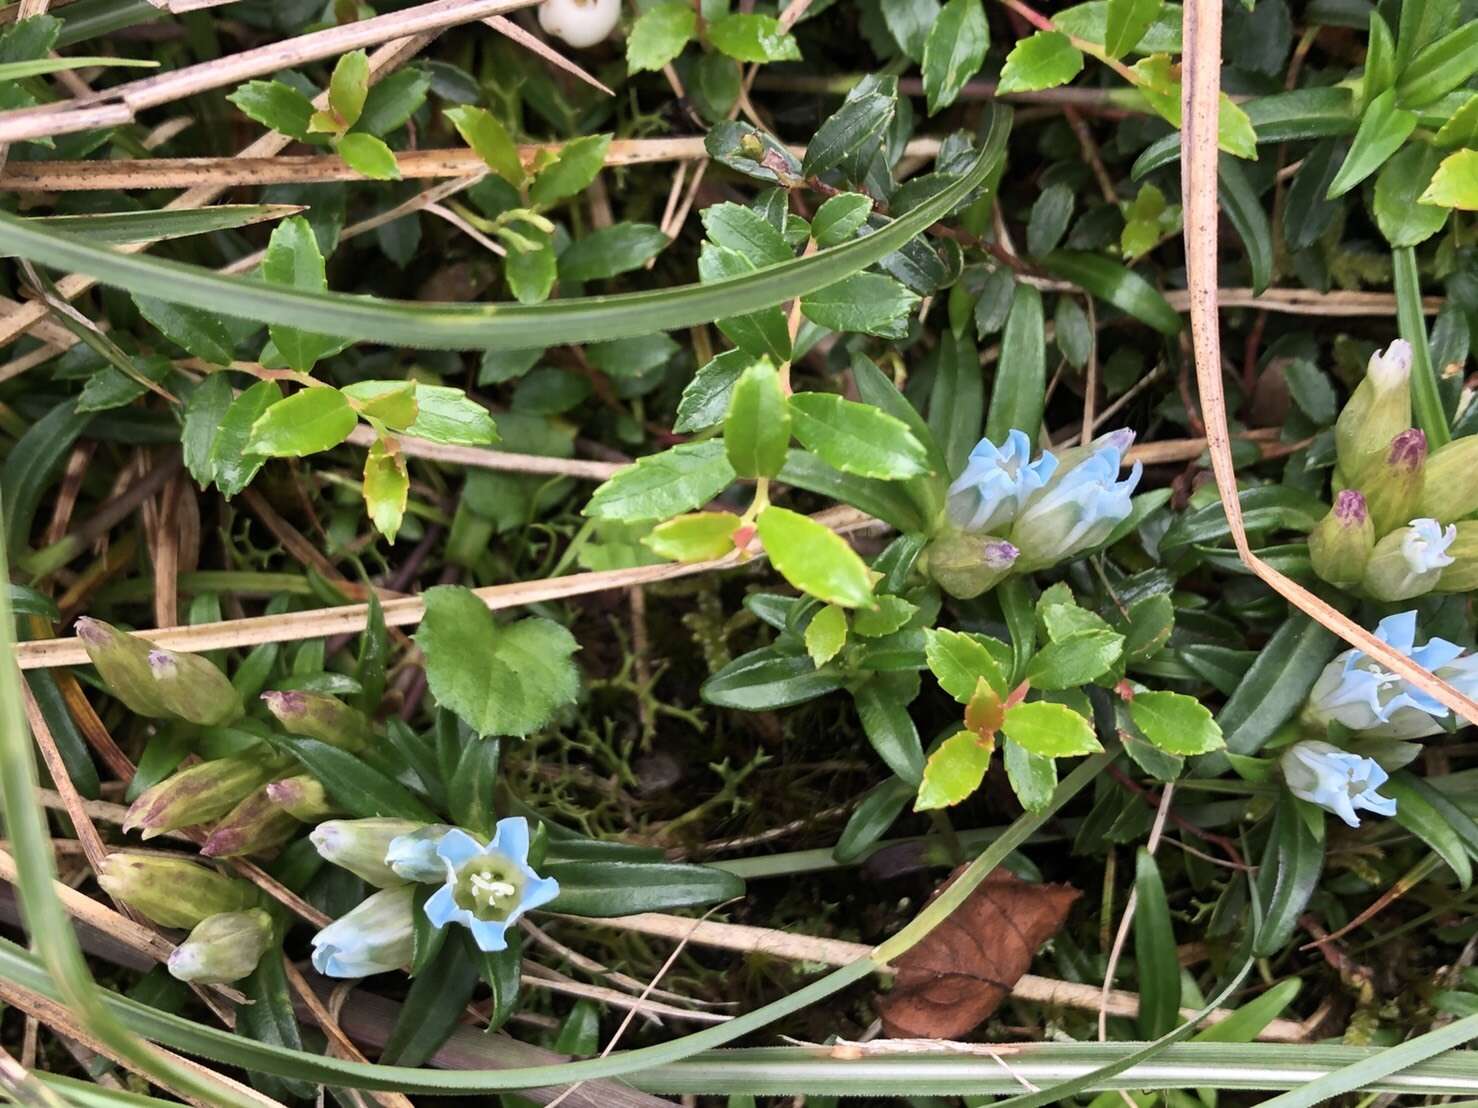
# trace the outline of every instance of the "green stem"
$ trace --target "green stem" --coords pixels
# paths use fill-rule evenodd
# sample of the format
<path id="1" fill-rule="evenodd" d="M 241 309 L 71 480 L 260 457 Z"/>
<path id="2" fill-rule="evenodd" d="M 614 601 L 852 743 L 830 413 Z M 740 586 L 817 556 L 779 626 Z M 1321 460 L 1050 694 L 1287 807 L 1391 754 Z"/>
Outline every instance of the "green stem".
<path id="1" fill-rule="evenodd" d="M 1445 415 L 1431 358 L 1423 313 L 1420 283 L 1414 249 L 1410 247 L 1393 247 L 1394 288 L 1397 306 L 1399 334 L 1412 346 L 1412 369 L 1410 381 L 1413 410 L 1417 424 L 1426 435 L 1429 449 L 1434 450 L 1450 441 L 1450 429 Z"/>

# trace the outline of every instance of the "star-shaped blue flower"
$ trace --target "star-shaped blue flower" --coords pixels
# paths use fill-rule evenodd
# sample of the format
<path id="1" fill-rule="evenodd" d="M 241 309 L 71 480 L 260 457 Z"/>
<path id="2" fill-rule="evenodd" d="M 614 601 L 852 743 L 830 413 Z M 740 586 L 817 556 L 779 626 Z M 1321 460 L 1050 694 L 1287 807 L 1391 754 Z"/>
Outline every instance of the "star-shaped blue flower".
<path id="1" fill-rule="evenodd" d="M 1042 488 L 1052 476 L 1058 465 L 1058 459 L 1049 452 L 1044 453 L 1033 463 L 1031 459 L 1032 446 L 1029 437 L 1020 430 L 1011 430 L 1001 448 L 984 438 L 972 449 L 965 468 L 949 487 L 947 497 L 949 517 L 959 529 L 972 533 L 1003 533 L 1031 495 Z"/>
<path id="2" fill-rule="evenodd" d="M 1310 740 L 1297 743 L 1290 747 L 1281 759 L 1285 779 L 1293 795 L 1336 814 L 1351 828 L 1361 824 L 1355 809 L 1362 809 L 1386 817 L 1395 815 L 1397 805 L 1395 800 L 1381 795 L 1376 790 L 1389 779 L 1386 771 L 1372 759 L 1353 754 L 1323 742 Z"/>
<path id="3" fill-rule="evenodd" d="M 524 913 L 552 901 L 560 892 L 557 880 L 539 876 L 528 864 L 530 841 L 528 823 L 522 816 L 499 820 L 492 840 L 485 847 L 467 832 L 455 828 L 447 832 L 436 846 L 436 853 L 446 866 L 446 882 L 425 904 L 426 917 L 439 929 L 452 920 L 467 926 L 480 950 L 491 953 L 507 949 L 506 930 Z"/>

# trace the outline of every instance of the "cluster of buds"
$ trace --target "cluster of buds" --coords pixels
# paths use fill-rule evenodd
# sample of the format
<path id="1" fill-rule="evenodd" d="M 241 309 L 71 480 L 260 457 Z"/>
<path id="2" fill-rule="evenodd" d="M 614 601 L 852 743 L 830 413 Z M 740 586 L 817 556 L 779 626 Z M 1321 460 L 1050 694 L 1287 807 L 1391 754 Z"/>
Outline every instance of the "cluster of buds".
<path id="1" fill-rule="evenodd" d="M 1012 430 L 1001 446 L 984 439 L 972 450 L 966 467 L 948 488 L 945 525 L 927 548 L 923 566 L 947 593 L 964 599 L 982 594 L 1010 574 L 1041 570 L 1101 545 L 1131 512 L 1131 495 L 1139 481 L 1143 467 L 1136 462 L 1124 478 L 1118 477 L 1134 434 L 1124 429 L 1101 436 L 1089 445 L 1056 453 L 1045 451 L 1032 461 L 1030 440 L 1022 431 Z"/>
<path id="2" fill-rule="evenodd" d="M 1404 601 L 1435 591 L 1466 591 L 1478 583 L 1478 524 L 1457 522 L 1478 510 L 1478 484 L 1470 477 L 1478 461 L 1478 437 L 1461 438 L 1430 452 L 1424 432 L 1411 427 L 1410 377 L 1411 347 L 1399 339 L 1385 351 L 1376 353 L 1336 423 L 1337 493 L 1333 508 L 1308 536 L 1314 572 L 1331 583 L 1386 602 Z"/>
<path id="3" fill-rule="evenodd" d="M 531 837 L 526 819 L 515 817 L 500 820 L 489 843 L 460 828 L 384 818 L 331 821 L 319 825 L 309 837 L 321 855 L 380 889 L 355 908 L 318 933 L 312 941 L 314 967 L 326 976 L 361 977 L 396 969 L 410 960 L 413 948 L 415 883 L 441 885 L 423 905 L 426 917 L 438 930 L 451 921 L 464 925 L 481 951 L 496 952 L 507 949 L 507 930 L 526 912 L 552 901 L 560 892 L 557 880 L 539 875 L 530 864 Z"/>

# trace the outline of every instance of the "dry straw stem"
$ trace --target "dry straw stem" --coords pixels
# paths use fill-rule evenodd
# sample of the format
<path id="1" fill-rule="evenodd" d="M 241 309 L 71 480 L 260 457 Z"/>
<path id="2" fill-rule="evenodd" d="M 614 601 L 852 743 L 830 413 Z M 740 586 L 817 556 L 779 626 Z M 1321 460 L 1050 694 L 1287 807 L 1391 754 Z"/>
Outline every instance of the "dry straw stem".
<path id="1" fill-rule="evenodd" d="M 1222 382 L 1217 279 L 1218 194 L 1217 189 L 1218 129 L 1222 29 L 1220 0 L 1188 0 L 1183 18 L 1182 187 L 1190 315 L 1201 411 L 1216 482 L 1239 557 L 1250 570 L 1276 592 L 1320 624 L 1472 723 L 1478 725 L 1478 703 L 1395 649 L 1259 558 L 1250 548 L 1240 506 Z"/>
<path id="2" fill-rule="evenodd" d="M 869 956 L 873 948 L 863 944 L 790 933 L 767 928 L 692 919 L 657 913 L 598 919 L 559 915 L 559 918 L 587 926 L 606 926 L 679 941 L 684 939 L 700 945 L 791 960 L 841 966 Z M 1010 990 L 1014 998 L 1035 1003 L 1099 1010 L 1101 999 L 1112 1016 L 1131 1018 L 1138 1014 L 1139 998 L 1136 993 L 1111 989 L 1103 994 L 1098 986 L 1063 981 L 1027 974 L 1022 976 Z M 1271 1021 L 1258 1037 L 1265 1041 L 1301 1042 L 1305 1032 L 1299 1022 L 1279 1019 Z M 1215 1024 L 1233 1013 L 1224 1009 L 1213 1012 L 1206 1022 Z M 1196 1010 L 1183 1008 L 1182 1015 L 1189 1018 Z"/>

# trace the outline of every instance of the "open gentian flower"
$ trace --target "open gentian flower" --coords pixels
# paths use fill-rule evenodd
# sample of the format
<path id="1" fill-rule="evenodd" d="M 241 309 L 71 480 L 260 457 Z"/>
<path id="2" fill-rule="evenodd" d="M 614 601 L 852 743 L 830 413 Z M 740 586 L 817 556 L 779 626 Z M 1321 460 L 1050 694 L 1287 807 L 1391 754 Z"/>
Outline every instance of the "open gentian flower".
<path id="1" fill-rule="evenodd" d="M 1031 495 L 1044 487 L 1058 466 L 1057 457 L 1046 451 L 1034 462 L 1030 461 L 1032 447 L 1029 437 L 1021 430 L 1011 430 L 1003 447 L 998 447 L 988 439 L 983 439 L 972 449 L 965 468 L 947 490 L 947 508 L 951 521 L 963 532 L 990 533 L 1010 525 Z"/>
<path id="2" fill-rule="evenodd" d="M 1433 518 L 1412 519 L 1408 525 L 1391 532 L 1377 542 L 1367 563 L 1362 580 L 1363 587 L 1372 597 L 1387 601 L 1408 600 L 1437 588 L 1443 568 L 1452 564 L 1455 560 L 1447 551 L 1458 535 L 1454 524 L 1444 528 Z"/>
<path id="3" fill-rule="evenodd" d="M 1306 740 L 1294 744 L 1281 757 L 1281 766 L 1287 786 L 1294 795 L 1337 815 L 1349 826 L 1358 828 L 1360 821 L 1355 809 L 1361 809 L 1383 816 L 1394 816 L 1397 802 L 1375 791 L 1388 779 L 1387 773 L 1372 759 L 1355 755 L 1325 742 Z"/>
<path id="4" fill-rule="evenodd" d="M 491 842 L 484 846 L 464 830 L 453 828 L 442 837 L 435 850 L 446 868 L 446 883 L 425 904 L 426 917 L 439 929 L 452 920 L 468 926 L 480 951 L 497 952 L 507 948 L 506 929 L 526 912 L 554 900 L 560 890 L 556 879 L 540 877 L 527 863 L 530 841 L 527 821 L 520 817 L 500 819 Z"/>
<path id="5" fill-rule="evenodd" d="M 1431 696 L 1419 690 L 1360 651 L 1353 648 L 1342 653 L 1324 668 L 1310 695 L 1305 716 L 1325 726 L 1334 721 L 1363 735 L 1407 739 L 1440 734 L 1444 729 L 1438 721 L 1446 717 L 1449 709 Z M 1416 611 L 1409 611 L 1382 619 L 1374 635 L 1469 696 L 1478 695 L 1478 656 L 1442 638 L 1430 638 L 1421 648 L 1415 648 Z"/>
<path id="6" fill-rule="evenodd" d="M 318 932 L 312 940 L 312 964 L 319 973 L 332 977 L 357 978 L 397 969 L 410 961 L 413 953 L 413 889 L 409 884 L 376 892 L 349 912 Z"/>
<path id="7" fill-rule="evenodd" d="M 1120 430 L 1101 437 L 1088 446 L 1064 453 L 1061 467 L 1043 489 L 1030 498 L 1008 537 L 1021 553 L 1014 571 L 1018 572 L 1047 568 L 1072 555 L 1100 545 L 1131 512 L 1131 495 L 1142 475 L 1142 465 L 1136 461 L 1127 478 L 1118 479 L 1123 457 L 1134 437 L 1132 431 Z"/>

